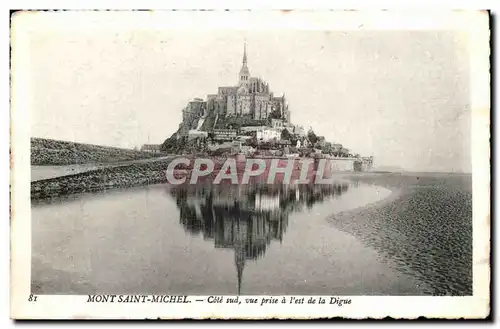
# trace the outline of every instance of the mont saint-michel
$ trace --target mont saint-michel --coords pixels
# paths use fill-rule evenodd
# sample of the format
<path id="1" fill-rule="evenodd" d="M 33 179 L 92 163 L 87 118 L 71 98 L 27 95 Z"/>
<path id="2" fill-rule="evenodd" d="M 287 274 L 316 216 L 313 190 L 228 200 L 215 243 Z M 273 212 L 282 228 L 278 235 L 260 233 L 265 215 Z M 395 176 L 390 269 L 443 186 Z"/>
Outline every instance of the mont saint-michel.
<path id="1" fill-rule="evenodd" d="M 38 42 L 51 51 L 32 52 L 35 92 L 31 144 L 31 290 L 33 294 L 136 295 L 174 296 L 279 295 L 349 296 L 358 295 L 441 295 L 472 296 L 472 175 L 431 171 L 430 166 L 410 167 L 428 160 L 433 165 L 441 165 L 463 135 L 442 133 L 457 123 L 443 124 L 426 119 L 441 115 L 440 120 L 457 117 L 469 107 L 459 102 L 462 93 L 442 87 L 449 74 L 454 89 L 465 84 L 459 69 L 460 52 L 442 58 L 440 48 L 454 40 L 442 35 L 437 42 L 433 33 L 410 36 L 422 41 L 395 48 L 392 34 L 369 32 L 365 35 L 306 31 L 288 36 L 277 32 L 244 36 L 230 31 L 211 31 L 199 36 L 159 36 L 147 32 L 104 37 L 103 49 L 115 55 L 94 61 L 93 40 L 45 42 L 43 35 Z M 70 54 L 59 54 L 59 42 L 81 50 Z M 79 118 L 71 122 L 71 132 L 63 135 L 68 119 L 57 121 L 69 113 Z M 74 70 L 67 62 L 82 68 L 69 78 L 56 69 L 62 65 L 67 73 Z M 449 143 L 451 148 L 435 148 L 437 142 Z M 72 97 L 65 100 L 58 92 L 62 88 Z M 260 174 L 277 179 L 260 180 Z M 52 74 L 40 74 L 47 66 Z M 285 53 L 291 60 L 280 60 Z M 50 126 L 50 133 L 39 133 Z"/>
<path id="2" fill-rule="evenodd" d="M 337 161 L 335 169 L 342 171 L 367 171 L 371 169 L 373 164 L 373 156 L 362 157 L 358 154 L 354 154 L 340 143 L 333 143 L 328 141 L 322 136 L 317 136 L 311 126 L 307 131 L 302 125 L 293 124 L 291 118 L 291 111 L 284 93 L 278 96 L 272 90 L 270 86 L 263 78 L 252 76 L 248 64 L 247 48 L 245 42 L 242 59 L 242 65 L 238 75 L 237 83 L 233 86 L 219 86 L 217 94 L 207 94 L 206 99 L 196 98 L 189 102 L 182 112 L 182 122 L 176 132 L 160 146 L 148 145 L 143 146 L 143 150 L 181 154 L 203 152 L 212 155 L 226 155 L 243 154 L 253 156 L 308 157 L 339 158 L 344 161 Z"/>

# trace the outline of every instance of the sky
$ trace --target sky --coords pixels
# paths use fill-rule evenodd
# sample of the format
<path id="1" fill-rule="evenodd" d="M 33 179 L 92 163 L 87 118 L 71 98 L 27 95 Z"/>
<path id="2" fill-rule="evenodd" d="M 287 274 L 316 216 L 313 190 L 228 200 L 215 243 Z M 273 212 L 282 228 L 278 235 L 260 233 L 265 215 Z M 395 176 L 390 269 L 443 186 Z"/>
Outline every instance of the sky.
<path id="1" fill-rule="evenodd" d="M 245 39 L 247 43 L 248 65 L 252 76 L 263 77 L 276 95 L 284 94 L 288 100 L 292 123 L 310 127 L 329 141 L 341 143 L 355 153 L 375 157 L 375 165 L 397 167 L 413 171 L 470 172 L 471 129 L 469 53 L 464 35 L 454 30 L 299 30 L 275 29 L 248 30 L 240 29 L 126 29 L 120 26 L 103 29 L 33 29 L 28 37 L 27 64 L 29 74 L 30 122 L 32 136 L 130 148 L 139 147 L 145 143 L 161 143 L 177 130 L 182 117 L 181 110 L 193 98 L 217 92 L 218 86 L 229 86 L 237 84 Z"/>

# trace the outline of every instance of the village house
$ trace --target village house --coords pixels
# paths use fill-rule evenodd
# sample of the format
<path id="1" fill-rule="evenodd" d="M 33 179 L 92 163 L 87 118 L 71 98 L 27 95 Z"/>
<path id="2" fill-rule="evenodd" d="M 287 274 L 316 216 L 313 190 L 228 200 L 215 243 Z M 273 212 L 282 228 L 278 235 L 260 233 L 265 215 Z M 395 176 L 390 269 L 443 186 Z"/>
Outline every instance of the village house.
<path id="1" fill-rule="evenodd" d="M 219 141 L 232 141 L 236 138 L 237 134 L 237 130 L 235 129 L 214 129 L 213 132 L 214 136 L 214 140 Z"/>
<path id="2" fill-rule="evenodd" d="M 161 149 L 161 145 L 159 144 L 145 144 L 141 147 L 141 151 L 145 152 L 154 153 L 160 153 Z"/>
<path id="3" fill-rule="evenodd" d="M 283 120 L 277 119 L 271 119 L 271 127 L 274 129 L 281 131 L 284 129 L 285 129 L 285 124 Z"/>
<path id="4" fill-rule="evenodd" d="M 280 131 L 273 128 L 271 128 L 267 127 L 267 128 L 257 131 L 257 132 L 256 136 L 258 141 L 261 141 L 266 142 L 274 139 L 279 140 L 281 135 Z"/>
<path id="5" fill-rule="evenodd" d="M 335 143 L 333 144 L 332 145 L 332 149 L 333 153 L 340 153 L 340 152 L 343 147 L 343 145 L 341 144 Z"/>
<path id="6" fill-rule="evenodd" d="M 254 132 L 261 131 L 264 129 L 270 128 L 266 126 L 245 126 L 240 128 L 240 133 L 245 134 Z"/>

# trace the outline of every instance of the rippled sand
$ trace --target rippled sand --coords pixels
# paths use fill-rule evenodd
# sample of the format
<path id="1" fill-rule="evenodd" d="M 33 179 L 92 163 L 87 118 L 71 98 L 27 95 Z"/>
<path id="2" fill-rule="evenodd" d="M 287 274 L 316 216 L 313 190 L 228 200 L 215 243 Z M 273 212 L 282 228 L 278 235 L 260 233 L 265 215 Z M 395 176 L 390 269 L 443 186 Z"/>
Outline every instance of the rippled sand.
<path id="1" fill-rule="evenodd" d="M 450 174 L 360 174 L 351 176 L 351 180 L 389 188 L 395 192 L 386 200 L 357 209 L 333 215 L 330 220 L 334 227 L 355 236 L 367 245 L 375 249 L 395 269 L 411 275 L 428 284 L 432 289 L 426 293 L 437 295 L 472 295 L 472 183 L 470 175 Z"/>

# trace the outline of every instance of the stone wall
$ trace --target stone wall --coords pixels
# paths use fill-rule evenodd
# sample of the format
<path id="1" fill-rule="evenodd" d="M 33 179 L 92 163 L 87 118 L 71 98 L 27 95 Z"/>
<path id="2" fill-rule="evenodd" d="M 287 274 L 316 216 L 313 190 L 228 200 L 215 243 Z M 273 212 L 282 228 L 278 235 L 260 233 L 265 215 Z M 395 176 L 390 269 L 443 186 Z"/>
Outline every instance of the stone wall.
<path id="1" fill-rule="evenodd" d="M 331 172 L 352 172 L 354 171 L 354 167 L 355 159 L 353 158 L 340 158 L 336 159 L 331 159 L 329 162 L 329 168 Z"/>

